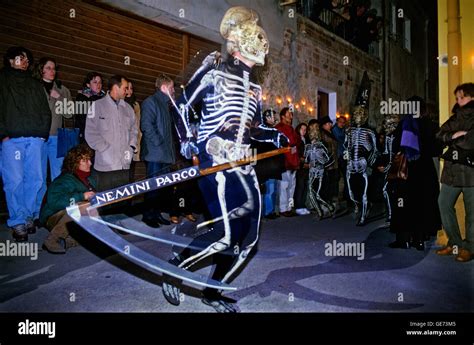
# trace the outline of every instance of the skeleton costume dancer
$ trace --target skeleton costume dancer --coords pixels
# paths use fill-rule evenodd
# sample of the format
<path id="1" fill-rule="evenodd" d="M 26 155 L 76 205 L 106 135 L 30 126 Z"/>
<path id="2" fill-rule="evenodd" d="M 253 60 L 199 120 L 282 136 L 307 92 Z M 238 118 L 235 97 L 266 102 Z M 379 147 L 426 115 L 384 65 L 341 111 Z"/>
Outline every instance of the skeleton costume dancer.
<path id="1" fill-rule="evenodd" d="M 363 127 L 366 123 L 368 119 L 368 103 L 370 92 L 370 82 L 365 71 L 359 92 L 356 105 L 353 112 L 352 121 L 352 125 L 348 130 L 344 146 L 347 148 L 347 154 L 348 162 L 346 176 L 349 193 L 351 199 L 354 203 L 355 207 L 355 214 L 361 213 L 356 226 L 361 226 L 365 225 L 368 209 L 368 199 L 367 195 L 368 185 L 368 177 L 370 174 L 370 167 L 374 164 L 377 154 L 376 137 L 374 131 L 368 128 Z M 362 177 L 363 181 L 361 201 L 356 200 L 354 193 L 354 187 L 350 181 L 355 177 Z M 363 208 L 360 210 L 360 202 Z"/>
<path id="2" fill-rule="evenodd" d="M 253 65 L 263 65 L 269 47 L 265 32 L 257 25 L 258 17 L 254 11 L 241 7 L 233 7 L 227 11 L 221 23 L 220 32 L 227 41 L 227 51 L 232 55 L 229 61 L 217 64 L 215 53 L 208 56 L 185 88 L 183 94 L 176 102 L 176 124 L 181 142 L 181 153 L 189 159 L 192 154 L 198 154 L 202 167 L 212 166 L 245 158 L 250 156 L 250 139 L 275 143 L 276 147 L 287 146 L 288 139 L 278 131 L 264 126 L 261 108 L 262 89 L 248 79 Z M 187 248 L 169 262 L 185 269 L 194 268 L 196 263 L 211 256 L 216 265 L 212 278 L 224 282 L 228 281 L 232 275 L 244 262 L 257 242 L 261 211 L 259 185 L 252 165 L 247 165 L 220 172 L 200 179 L 199 184 L 211 215 L 212 219 L 199 225 L 198 228 L 209 225 L 212 230 L 194 239 L 189 247 L 196 246 L 204 249 L 198 250 Z M 203 293 L 203 303 L 212 306 L 219 312 L 236 312 L 229 300 L 215 290 L 207 289 Z M 201 121 L 195 140 L 189 129 L 188 115 L 191 111 L 191 105 L 203 101 Z M 172 279 L 164 279 L 163 292 L 167 301 L 178 306 L 180 299 L 179 282 Z"/>
<path id="3" fill-rule="evenodd" d="M 378 168 L 384 174 L 384 178 L 383 193 L 386 205 L 386 220 L 388 224 L 391 220 L 391 204 L 389 196 L 387 189 L 388 183 L 388 172 L 389 172 L 394 154 L 393 149 L 393 142 L 395 137 L 394 133 L 396 129 L 399 122 L 399 118 L 398 115 L 387 115 L 383 121 L 383 129 L 385 134 L 384 147 L 384 151 L 381 153 L 380 158 L 381 167 Z"/>
<path id="4" fill-rule="evenodd" d="M 308 129 L 308 135 L 311 143 L 306 145 L 304 155 L 306 162 L 310 164 L 309 173 L 308 188 L 309 192 L 308 196 L 309 200 L 310 208 L 315 209 L 318 215 L 319 219 L 321 219 L 328 213 L 332 213 L 334 209 L 333 205 L 332 205 L 321 198 L 320 194 L 324 173 L 324 169 L 334 163 L 331 159 L 327 149 L 322 142 L 318 124 L 313 122 Z M 314 183 L 317 179 L 317 189 L 314 188 Z"/>

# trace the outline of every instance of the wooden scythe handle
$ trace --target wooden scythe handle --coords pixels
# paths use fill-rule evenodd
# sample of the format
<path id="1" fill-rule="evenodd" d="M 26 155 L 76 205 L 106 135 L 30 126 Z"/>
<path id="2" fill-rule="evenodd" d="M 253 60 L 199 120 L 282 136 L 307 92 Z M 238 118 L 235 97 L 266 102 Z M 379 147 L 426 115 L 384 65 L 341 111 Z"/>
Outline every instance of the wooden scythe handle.
<path id="1" fill-rule="evenodd" d="M 244 159 L 232 162 L 222 164 L 203 169 L 200 170 L 201 176 L 209 175 L 217 172 L 238 166 L 249 164 L 251 158 L 244 158 Z M 256 161 L 285 153 L 290 152 L 291 147 L 282 148 L 262 153 L 258 154 L 255 159 Z"/>
<path id="2" fill-rule="evenodd" d="M 209 175 L 214 173 L 220 171 L 248 164 L 253 161 L 250 157 L 240 160 L 226 163 L 199 170 L 200 174 L 195 177 Z M 289 152 L 291 151 L 291 147 L 286 147 L 258 154 L 254 160 L 256 161 Z M 90 202 L 80 202 L 78 204 L 81 215 L 88 215 L 88 209 L 90 206 Z M 118 199 L 104 203 L 99 206 L 100 207 L 112 204 L 132 198 L 137 195 L 130 195 L 132 196 L 122 197 Z M 197 157 L 194 160 L 194 162 L 198 162 Z"/>

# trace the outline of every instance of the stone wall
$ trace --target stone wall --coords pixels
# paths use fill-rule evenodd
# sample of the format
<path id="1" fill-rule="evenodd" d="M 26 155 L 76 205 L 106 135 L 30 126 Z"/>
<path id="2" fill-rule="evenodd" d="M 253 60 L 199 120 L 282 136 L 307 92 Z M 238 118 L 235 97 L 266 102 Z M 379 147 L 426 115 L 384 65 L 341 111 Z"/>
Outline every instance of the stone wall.
<path id="1" fill-rule="evenodd" d="M 379 120 L 379 105 L 382 95 L 382 65 L 381 61 L 369 55 L 328 31 L 301 16 L 297 15 L 293 7 L 280 7 L 277 0 L 255 0 L 249 4 L 247 0 L 228 0 L 217 2 L 210 0 L 202 0 L 198 11 L 186 0 L 167 1 L 141 0 L 101 0 L 104 2 L 167 26 L 191 33 L 218 43 L 223 43 L 218 30 L 222 16 L 229 7 L 239 5 L 250 7 L 260 14 L 259 23 L 265 30 L 270 41 L 270 53 L 267 58 L 266 66 L 255 71 L 264 90 L 266 108 L 272 108 L 278 111 L 284 106 L 288 105 L 287 98 L 290 97 L 295 106 L 299 106 L 295 113 L 295 124 L 317 116 L 317 94 L 318 88 L 337 93 L 337 111 L 342 114 L 350 113 L 355 100 L 360 81 L 365 70 L 373 81 L 370 103 L 370 123 L 374 126 Z M 344 56 L 348 59 L 344 65 Z M 276 103 L 279 98 L 281 103 Z M 301 101 L 305 101 L 305 107 Z"/>
<path id="2" fill-rule="evenodd" d="M 271 107 L 278 110 L 288 103 L 286 99 L 290 97 L 295 107 L 295 124 L 317 117 L 317 93 L 319 87 L 326 91 L 337 92 L 337 111 L 341 114 L 350 113 L 354 104 L 360 81 L 366 69 L 372 82 L 372 89 L 370 99 L 370 125 L 375 127 L 381 122 L 380 111 L 380 103 L 382 96 L 382 62 L 376 58 L 369 55 L 328 31 L 318 26 L 302 17 L 298 17 L 297 33 L 290 29 L 285 30 L 283 48 L 278 52 L 272 51 L 268 58 L 263 85 L 265 99 L 264 103 L 267 108 Z M 280 106 L 277 102 L 278 98 L 282 101 Z M 308 111 L 312 108 L 312 112 Z"/>

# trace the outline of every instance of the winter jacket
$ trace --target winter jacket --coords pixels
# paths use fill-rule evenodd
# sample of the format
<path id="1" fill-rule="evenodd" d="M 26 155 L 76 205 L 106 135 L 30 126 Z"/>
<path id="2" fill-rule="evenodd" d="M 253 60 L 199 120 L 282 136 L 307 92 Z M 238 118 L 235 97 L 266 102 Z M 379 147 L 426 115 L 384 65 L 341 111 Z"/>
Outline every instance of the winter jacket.
<path id="1" fill-rule="evenodd" d="M 81 109 L 85 112 L 78 112 L 74 117 L 74 124 L 75 128 L 80 128 L 80 134 L 81 140 L 84 140 L 84 135 L 86 123 L 87 115 L 88 111 L 85 109 L 90 109 L 93 102 L 102 98 L 106 95 L 103 91 L 98 94 L 91 94 L 90 89 L 86 88 L 78 92 L 77 96 L 75 101 L 77 110 Z"/>
<path id="2" fill-rule="evenodd" d="M 280 154 L 275 156 L 257 161 L 254 167 L 259 183 L 261 184 L 265 183 L 268 179 L 272 179 L 281 180 L 282 174 L 286 170 L 285 163 L 285 159 L 284 155 Z M 253 141 L 252 139 L 251 147 L 256 150 L 258 154 L 271 151 L 276 149 L 276 146 L 272 143 Z"/>
<path id="3" fill-rule="evenodd" d="M 173 120 L 170 114 L 168 106 L 168 96 L 158 89 L 155 93 L 147 98 L 142 102 L 140 128 L 142 132 L 141 155 L 142 159 L 149 162 L 156 162 L 174 164 L 176 159 L 173 139 L 172 135 L 173 127 Z"/>
<path id="4" fill-rule="evenodd" d="M 85 138 L 88 144 L 95 152 L 94 170 L 105 172 L 118 170 L 129 169 L 137 143 L 137 137 L 138 131 L 135 120 L 135 115 L 132 107 L 123 100 L 119 100 L 118 106 L 108 93 L 104 98 L 95 101 L 89 110 L 87 117 L 85 132 Z"/>
<path id="5" fill-rule="evenodd" d="M 300 145 L 300 137 L 292 126 L 284 124 L 280 122 L 274 127 L 278 130 L 284 134 L 288 138 L 290 147 L 295 147 L 294 152 L 290 151 L 290 152 L 285 153 L 285 164 L 286 170 L 298 170 L 300 163 L 298 148 Z"/>
<path id="6" fill-rule="evenodd" d="M 5 68 L 0 71 L 0 139 L 7 137 L 13 138 L 24 137 L 39 137 L 48 140 L 51 123 L 51 112 L 44 91 L 42 84 L 31 76 L 29 72 L 10 68 Z"/>
<path id="7" fill-rule="evenodd" d="M 337 125 L 332 128 L 332 133 L 336 139 L 338 144 L 337 155 L 338 158 L 342 158 L 343 157 L 344 149 L 345 136 L 346 136 L 345 128 L 339 128 Z"/>
<path id="8" fill-rule="evenodd" d="M 68 88 L 63 85 L 59 86 L 55 80 L 52 89 L 59 93 L 60 96 L 58 98 L 54 98 L 47 93 L 45 89 L 44 89 L 52 115 L 51 125 L 49 134 L 53 136 L 57 136 L 58 128 L 63 128 L 63 117 L 69 118 L 73 115 L 69 113 L 69 104 L 72 100 L 71 94 Z"/>
<path id="9" fill-rule="evenodd" d="M 457 156 L 460 157 L 470 156 L 471 161 L 473 159 L 474 145 L 474 100 L 462 107 L 458 107 L 455 112 L 441 127 L 436 136 L 445 146 L 449 146 L 451 152 L 457 151 Z M 441 178 L 441 183 L 454 187 L 474 187 L 474 167 L 459 163 L 454 160 L 449 160 L 445 153 L 444 167 Z M 466 135 L 457 138 L 453 140 L 452 135 L 458 131 L 467 131 Z"/>
<path id="10" fill-rule="evenodd" d="M 40 222 L 45 225 L 49 217 L 59 211 L 64 209 L 74 203 L 78 203 L 84 200 L 84 193 L 91 190 L 77 177 L 71 173 L 64 173 L 54 180 L 49 187 L 45 198 L 45 202 L 42 207 L 40 213 Z M 95 180 L 91 176 L 87 179 L 93 187 L 96 188 Z"/>

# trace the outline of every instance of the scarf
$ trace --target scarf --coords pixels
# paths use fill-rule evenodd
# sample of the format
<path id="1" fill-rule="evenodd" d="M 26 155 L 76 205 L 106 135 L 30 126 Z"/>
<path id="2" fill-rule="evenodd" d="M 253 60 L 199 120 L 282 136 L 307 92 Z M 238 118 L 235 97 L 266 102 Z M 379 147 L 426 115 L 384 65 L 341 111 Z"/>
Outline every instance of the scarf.
<path id="1" fill-rule="evenodd" d="M 420 155 L 419 136 L 419 128 L 417 120 L 411 115 L 407 115 L 403 121 L 402 126 L 402 130 L 401 143 L 400 145 L 403 149 L 408 161 L 413 161 L 419 159 Z"/>
<path id="2" fill-rule="evenodd" d="M 101 89 L 100 93 L 97 94 L 92 91 L 89 87 L 84 87 L 80 93 L 81 93 L 87 97 L 89 98 L 90 97 L 96 95 L 100 97 L 106 96 L 104 95 L 106 94 L 103 89 L 102 91 Z"/>
<path id="3" fill-rule="evenodd" d="M 78 179 L 87 187 L 89 191 L 93 191 L 94 189 L 90 182 L 89 183 L 88 177 L 89 177 L 91 173 L 90 172 L 86 172 L 79 169 L 76 169 L 75 174 Z"/>
<path id="4" fill-rule="evenodd" d="M 43 78 L 41 81 L 48 95 L 50 95 L 52 89 L 54 84 L 54 81 L 45 81 Z"/>

